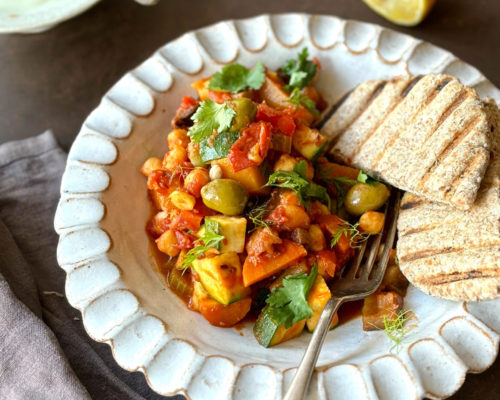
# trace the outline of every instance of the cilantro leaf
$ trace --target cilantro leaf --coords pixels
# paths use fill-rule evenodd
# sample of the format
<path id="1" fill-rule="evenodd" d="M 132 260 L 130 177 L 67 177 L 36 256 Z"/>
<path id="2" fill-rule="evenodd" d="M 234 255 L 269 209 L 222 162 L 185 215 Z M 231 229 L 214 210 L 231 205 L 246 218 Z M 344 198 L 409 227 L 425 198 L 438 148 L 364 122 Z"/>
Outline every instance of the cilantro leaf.
<path id="1" fill-rule="evenodd" d="M 203 236 L 197 240 L 198 245 L 187 252 L 184 258 L 182 265 L 184 269 L 188 268 L 198 257 L 204 253 L 210 248 L 221 249 L 221 243 L 225 237 L 220 234 L 220 225 L 218 222 L 211 220 L 206 220 L 204 226 L 203 225 L 204 231 Z"/>
<path id="2" fill-rule="evenodd" d="M 245 67 L 236 63 L 228 65 L 222 68 L 221 72 L 216 72 L 211 78 L 208 85 L 208 89 L 218 91 L 228 91 L 233 93 L 237 93 L 248 88 L 255 89 L 259 89 L 265 81 L 265 69 L 262 63 L 259 61 L 252 70 L 249 70 Z"/>
<path id="3" fill-rule="evenodd" d="M 215 131 L 221 133 L 229 129 L 236 114 L 235 110 L 229 107 L 226 103 L 218 104 L 211 100 L 206 100 L 201 102 L 197 110 L 191 118 L 196 124 L 189 129 L 188 134 L 193 142 L 199 142 L 203 139 L 210 137 Z"/>
<path id="4" fill-rule="evenodd" d="M 265 81 L 265 68 L 263 64 L 259 61 L 255 66 L 248 74 L 246 78 L 248 86 L 252 89 L 256 90 L 260 89 L 263 84 Z"/>
<path id="5" fill-rule="evenodd" d="M 293 104 L 297 107 L 304 107 L 310 111 L 317 118 L 320 114 L 316 107 L 315 102 L 307 96 L 300 92 L 301 89 L 295 88 L 291 93 L 288 101 Z"/>
<path id="6" fill-rule="evenodd" d="M 200 145 L 200 152 L 201 158 L 203 162 L 207 162 L 213 160 L 223 158 L 227 156 L 232 145 L 237 140 L 239 136 L 237 132 L 224 132 L 216 135 L 212 145 L 209 143 L 209 139 L 205 139 L 201 140 Z"/>
<path id="7" fill-rule="evenodd" d="M 308 199 L 317 199 L 328 204 L 329 208 L 331 204 L 330 198 L 328 195 L 327 189 L 317 184 L 308 181 L 306 177 L 306 172 L 307 164 L 305 160 L 300 160 L 294 167 L 294 171 L 277 171 L 270 175 L 268 182 L 265 186 L 271 186 L 291 189 L 297 194 L 300 204 L 308 207 L 309 204 Z"/>
<path id="8" fill-rule="evenodd" d="M 285 328 L 289 328 L 295 323 L 304 319 L 308 318 L 312 315 L 312 311 L 307 302 L 307 296 L 317 276 L 317 264 L 314 264 L 309 275 L 302 273 L 290 275 L 285 277 L 282 282 L 282 287 L 274 288 L 266 301 L 269 307 L 269 312 L 272 319 L 279 325 L 285 324 Z"/>
<path id="9" fill-rule="evenodd" d="M 361 183 L 365 183 L 371 186 L 374 186 L 377 182 L 376 180 L 372 178 L 361 170 L 360 171 L 357 178 L 357 182 Z"/>
<path id="10" fill-rule="evenodd" d="M 298 60 L 289 60 L 281 69 L 282 72 L 290 77 L 289 84 L 284 87 L 285 90 L 291 90 L 295 88 L 302 89 L 310 84 L 310 83 L 316 74 L 317 66 L 313 61 L 307 60 L 308 56 L 309 56 L 307 47 L 302 50 L 298 55 Z"/>
<path id="11" fill-rule="evenodd" d="M 307 179 L 306 173 L 307 169 L 307 163 L 305 160 L 301 160 L 295 164 L 293 170 L 299 174 L 302 178 Z"/>

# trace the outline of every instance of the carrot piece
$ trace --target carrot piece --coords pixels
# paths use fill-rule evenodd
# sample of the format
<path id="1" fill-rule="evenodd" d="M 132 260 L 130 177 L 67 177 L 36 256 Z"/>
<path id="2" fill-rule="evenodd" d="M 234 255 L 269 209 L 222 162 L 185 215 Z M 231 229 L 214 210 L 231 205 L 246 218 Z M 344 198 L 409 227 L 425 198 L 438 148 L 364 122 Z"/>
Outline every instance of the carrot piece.
<path id="1" fill-rule="evenodd" d="M 249 311 L 251 306 L 252 300 L 250 297 L 237 301 L 228 305 L 224 305 L 211 298 L 207 297 L 200 302 L 199 307 L 199 311 L 210 324 L 221 327 L 229 327 L 234 325 L 244 318 Z"/>
<path id="2" fill-rule="evenodd" d="M 321 164 L 321 169 L 326 176 L 333 178 L 342 177 L 350 179 L 356 181 L 360 170 L 358 169 L 347 166 L 334 163 L 326 162 L 328 163 Z"/>
<path id="3" fill-rule="evenodd" d="M 306 248 L 289 240 L 284 239 L 282 243 L 275 246 L 276 252 L 272 255 L 270 255 L 263 253 L 257 256 L 250 256 L 246 258 L 243 267 L 243 278 L 244 286 L 247 287 L 258 281 L 266 278 L 274 274 L 290 265 L 307 254 Z"/>

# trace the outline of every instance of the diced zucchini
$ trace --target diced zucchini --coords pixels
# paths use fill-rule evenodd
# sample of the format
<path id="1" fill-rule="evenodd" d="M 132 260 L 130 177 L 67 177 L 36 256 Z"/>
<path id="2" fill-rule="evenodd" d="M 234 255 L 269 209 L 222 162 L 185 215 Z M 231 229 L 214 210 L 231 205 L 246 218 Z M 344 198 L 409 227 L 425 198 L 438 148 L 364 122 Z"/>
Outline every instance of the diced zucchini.
<path id="1" fill-rule="evenodd" d="M 218 165 L 222 170 L 223 178 L 233 179 L 237 181 L 248 191 L 250 195 L 264 195 L 269 193 L 269 187 L 263 187 L 267 182 L 267 180 L 261 171 L 257 166 L 250 167 L 237 172 L 234 172 L 232 165 L 227 158 L 212 161 L 212 165 Z"/>
<path id="2" fill-rule="evenodd" d="M 293 148 L 297 151 L 304 157 L 310 160 L 310 161 L 314 161 L 321 155 L 327 144 L 327 138 L 320 134 L 318 130 L 310 128 L 304 125 L 299 125 L 296 130 L 293 136 Z"/>
<path id="3" fill-rule="evenodd" d="M 284 325 L 278 325 L 271 317 L 267 307 L 266 307 L 259 316 L 254 326 L 254 335 L 259 343 L 260 344 L 265 347 L 273 346 L 300 335 L 305 325 L 306 320 L 299 321 L 287 329 Z"/>
<path id="4" fill-rule="evenodd" d="M 192 264 L 193 268 L 198 275 L 203 286 L 212 298 L 222 304 L 227 305 L 247 296 L 250 294 L 250 289 L 243 286 L 242 269 L 239 257 L 235 251 L 218 255 L 213 257 L 194 260 Z"/>
<path id="5" fill-rule="evenodd" d="M 226 238 L 222 242 L 220 253 L 226 253 L 231 252 L 242 253 L 244 250 L 246 234 L 246 226 L 247 222 L 246 218 L 240 217 L 223 216 L 220 215 L 216 216 L 209 216 L 205 217 L 205 221 L 210 220 L 218 223 L 220 234 Z M 198 232 L 198 236 L 203 236 L 204 232 L 204 226 Z"/>
<path id="6" fill-rule="evenodd" d="M 311 317 L 306 320 L 307 328 L 309 332 L 313 332 L 317 324 L 323 310 L 326 304 L 331 297 L 331 293 L 325 281 L 321 275 L 317 275 L 315 282 L 312 287 L 308 295 L 308 304 L 312 311 Z M 338 323 L 338 317 L 336 314 L 333 319 L 331 324 L 330 329 L 333 329 Z"/>
<path id="7" fill-rule="evenodd" d="M 271 137 L 271 148 L 276 151 L 284 153 L 289 153 L 291 152 L 292 142 L 292 137 L 277 133 L 273 133 Z"/>
<path id="8" fill-rule="evenodd" d="M 200 153 L 200 143 L 190 142 L 187 148 L 189 161 L 196 167 L 202 167 L 206 165 L 206 164 L 203 160 Z"/>

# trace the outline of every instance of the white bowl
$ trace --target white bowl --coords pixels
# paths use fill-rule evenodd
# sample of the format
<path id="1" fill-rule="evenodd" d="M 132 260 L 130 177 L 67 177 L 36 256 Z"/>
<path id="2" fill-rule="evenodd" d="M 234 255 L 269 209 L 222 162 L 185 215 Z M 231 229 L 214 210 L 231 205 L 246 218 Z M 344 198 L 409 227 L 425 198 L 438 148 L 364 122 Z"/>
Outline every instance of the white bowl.
<path id="1" fill-rule="evenodd" d="M 61 187 L 61 197 L 55 219 L 55 227 L 59 235 L 58 262 L 67 273 L 66 294 L 70 303 L 82 311 L 85 328 L 93 339 L 111 344 L 117 363 L 129 371 L 142 370 L 153 390 L 165 395 L 182 393 L 193 399 L 279 399 L 285 391 L 309 339 L 308 333 L 270 349 L 262 348 L 254 339 L 250 322 L 240 331 L 213 327 L 199 314 L 188 310 L 180 299 L 168 290 L 155 268 L 144 227 L 150 211 L 146 190 L 146 181 L 138 170 L 150 152 L 160 156 L 165 152 L 169 122 L 183 95 L 190 92 L 189 83 L 211 74 L 224 64 L 236 61 L 251 67 L 260 59 L 271 69 L 276 69 L 306 46 L 322 65 L 317 86 L 331 104 L 341 93 L 364 80 L 390 77 L 398 74 L 440 72 L 453 74 L 477 90 L 480 96 L 491 96 L 500 102 L 500 92 L 477 70 L 444 50 L 422 41 L 375 25 L 328 16 L 313 16 L 301 14 L 282 14 L 221 23 L 189 33 L 165 45 L 137 68 L 126 75 L 115 84 L 85 121 L 71 149 Z M 462 384 L 467 371 L 480 372 L 492 364 L 497 354 L 500 328 L 500 301 L 466 304 L 436 299 L 410 287 L 405 305 L 418 316 L 418 327 L 409 334 L 398 353 L 390 352 L 391 344 L 384 332 L 363 332 L 359 318 L 343 325 L 329 333 L 319 359 L 309 399 L 398 399 L 444 398 L 452 395 Z"/>

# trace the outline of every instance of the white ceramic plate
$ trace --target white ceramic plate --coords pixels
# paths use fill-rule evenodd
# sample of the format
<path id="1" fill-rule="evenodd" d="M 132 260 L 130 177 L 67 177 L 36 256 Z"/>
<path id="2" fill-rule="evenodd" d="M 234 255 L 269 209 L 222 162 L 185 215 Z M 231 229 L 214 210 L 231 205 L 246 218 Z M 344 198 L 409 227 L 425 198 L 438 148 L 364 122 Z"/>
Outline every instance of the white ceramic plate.
<path id="1" fill-rule="evenodd" d="M 171 118 L 183 95 L 190 92 L 189 83 L 214 72 L 224 64 L 236 61 L 251 67 L 260 59 L 271 69 L 276 69 L 306 46 L 321 62 L 322 67 L 317 86 L 331 104 L 339 94 L 364 80 L 411 73 L 445 72 L 455 75 L 478 91 L 481 96 L 491 96 L 500 102 L 500 92 L 474 68 L 459 60 L 447 51 L 408 36 L 374 25 L 327 16 L 284 14 L 221 23 L 189 33 L 167 44 L 137 68 L 124 76 L 104 97 L 99 107 L 89 115 L 71 149 L 61 188 L 61 197 L 55 219 L 55 227 L 59 235 L 58 262 L 67 273 L 66 295 L 72 305 L 82 311 L 85 328 L 94 340 L 110 343 L 117 363 L 129 371 L 142 370 L 153 390 L 165 395 L 181 393 L 193 399 L 279 399 L 285 391 L 309 339 L 308 333 L 271 349 L 264 349 L 254 340 L 251 323 L 242 330 L 217 328 L 208 324 L 200 314 L 187 310 L 183 302 L 167 289 L 154 268 L 144 227 L 149 214 L 145 178 L 137 171 L 150 153 L 160 156 L 166 151 L 166 140 Z M 363 332 L 359 318 L 328 333 L 311 388 L 310 399 L 397 399 L 444 398 L 453 394 L 463 383 L 466 372 L 481 372 L 492 364 L 497 354 L 500 328 L 500 301 L 471 304 L 456 303 L 430 297 L 411 287 L 405 305 L 418 316 L 418 327 L 411 332 L 399 353 L 390 353 L 391 343 L 384 332 Z"/>

